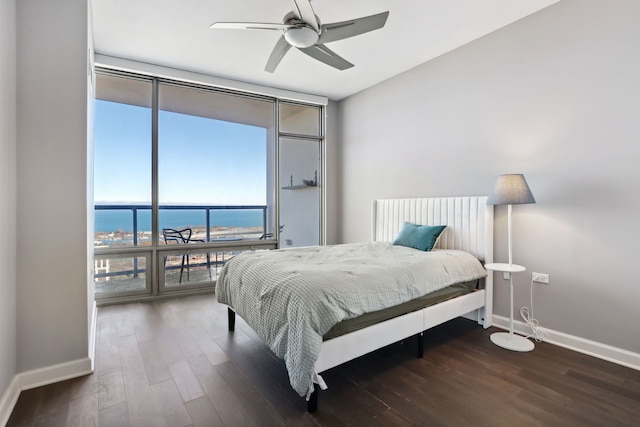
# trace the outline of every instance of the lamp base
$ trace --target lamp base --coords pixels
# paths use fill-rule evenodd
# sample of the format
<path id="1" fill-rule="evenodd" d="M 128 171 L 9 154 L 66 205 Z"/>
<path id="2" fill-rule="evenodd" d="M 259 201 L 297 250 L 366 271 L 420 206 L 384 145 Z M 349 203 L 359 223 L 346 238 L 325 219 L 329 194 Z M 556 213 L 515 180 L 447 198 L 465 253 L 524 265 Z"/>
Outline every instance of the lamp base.
<path id="1" fill-rule="evenodd" d="M 535 347 L 533 342 L 521 336 L 515 334 L 511 334 L 507 332 L 499 332 L 491 334 L 490 338 L 493 343 L 501 347 L 509 350 L 521 352 L 525 352 L 532 351 Z"/>

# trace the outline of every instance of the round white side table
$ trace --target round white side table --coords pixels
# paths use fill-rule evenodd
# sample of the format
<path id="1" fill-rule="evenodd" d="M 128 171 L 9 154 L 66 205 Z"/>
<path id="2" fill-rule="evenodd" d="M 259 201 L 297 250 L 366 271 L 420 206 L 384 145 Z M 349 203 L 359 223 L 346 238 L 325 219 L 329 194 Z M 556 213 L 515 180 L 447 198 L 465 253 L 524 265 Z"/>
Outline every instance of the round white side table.
<path id="1" fill-rule="evenodd" d="M 485 264 L 485 269 L 500 272 L 505 272 L 509 273 L 510 289 L 510 315 L 509 332 L 497 332 L 492 334 L 490 338 L 493 343 L 503 348 L 514 351 L 525 352 L 530 351 L 534 349 L 534 343 L 530 340 L 519 335 L 513 334 L 513 274 L 516 273 L 525 271 L 526 267 L 517 264 L 497 263 Z"/>

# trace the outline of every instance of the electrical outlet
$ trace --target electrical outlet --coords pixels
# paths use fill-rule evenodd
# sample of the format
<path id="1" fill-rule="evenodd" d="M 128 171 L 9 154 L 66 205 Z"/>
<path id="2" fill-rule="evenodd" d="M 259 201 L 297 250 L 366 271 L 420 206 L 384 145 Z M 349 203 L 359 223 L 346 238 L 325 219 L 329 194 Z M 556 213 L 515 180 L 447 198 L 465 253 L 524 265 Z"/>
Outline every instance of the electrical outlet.
<path id="1" fill-rule="evenodd" d="M 510 278 L 510 273 L 508 272 L 503 272 L 503 279 L 505 280 L 509 280 Z"/>
<path id="2" fill-rule="evenodd" d="M 544 284 L 549 284 L 549 276 L 548 274 L 532 272 L 532 281 Z"/>
<path id="3" fill-rule="evenodd" d="M 290 246 L 292 245 L 292 240 L 290 239 L 286 239 L 285 241 L 285 245 Z"/>

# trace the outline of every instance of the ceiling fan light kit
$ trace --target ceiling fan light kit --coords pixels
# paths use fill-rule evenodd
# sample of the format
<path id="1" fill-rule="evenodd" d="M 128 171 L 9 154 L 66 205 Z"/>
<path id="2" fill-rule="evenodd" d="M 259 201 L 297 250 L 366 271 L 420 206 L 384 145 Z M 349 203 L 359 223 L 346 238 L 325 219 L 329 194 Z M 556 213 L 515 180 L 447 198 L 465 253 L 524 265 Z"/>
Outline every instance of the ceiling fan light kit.
<path id="1" fill-rule="evenodd" d="M 292 46 L 297 48 L 302 52 L 315 59 L 339 70 L 344 70 L 355 66 L 328 48 L 325 43 L 341 40 L 382 28 L 386 22 L 389 12 L 385 12 L 351 20 L 321 25 L 311 6 L 310 0 L 293 0 L 294 10 L 285 16 L 282 24 L 267 23 L 217 22 L 211 25 L 211 29 L 240 29 L 281 31 L 282 35 L 278 40 L 272 51 L 265 68 L 266 72 L 274 72 L 281 60 Z"/>

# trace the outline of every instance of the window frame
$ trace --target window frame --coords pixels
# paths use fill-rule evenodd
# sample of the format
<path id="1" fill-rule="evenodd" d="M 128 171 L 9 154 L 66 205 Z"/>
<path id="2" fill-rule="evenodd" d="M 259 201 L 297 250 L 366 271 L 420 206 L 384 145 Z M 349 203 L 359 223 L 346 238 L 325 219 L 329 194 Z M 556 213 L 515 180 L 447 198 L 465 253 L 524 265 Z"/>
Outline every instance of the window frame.
<path id="1" fill-rule="evenodd" d="M 160 238 L 159 221 L 158 156 L 159 84 L 165 84 L 191 88 L 228 95 L 273 102 L 273 159 L 267 158 L 267 170 L 271 170 L 272 178 L 272 207 L 267 197 L 267 210 L 272 209 L 272 219 L 265 224 L 268 232 L 273 233 L 273 238 L 263 240 L 257 239 L 248 239 L 236 242 L 205 242 L 189 243 L 189 252 L 228 252 L 242 250 L 277 249 L 280 245 L 280 228 L 276 226 L 280 220 L 280 186 L 279 173 L 280 151 L 279 142 L 281 138 L 309 139 L 318 141 L 320 146 L 320 170 L 318 176 L 320 190 L 319 199 L 319 244 L 323 245 L 325 241 L 324 225 L 325 211 L 325 187 L 324 183 L 325 157 L 325 106 L 321 104 L 298 102 L 271 96 L 227 89 L 205 84 L 199 84 L 162 77 L 134 73 L 96 66 L 96 73 L 116 77 L 150 81 L 152 85 L 151 105 L 152 113 L 151 187 L 151 246 L 110 247 L 94 247 L 94 255 L 97 260 L 110 256 L 127 257 L 145 256 L 147 265 L 146 279 L 147 285 L 144 291 L 103 293 L 96 297 L 97 302 L 150 299 L 163 295 L 213 291 L 216 279 L 179 286 L 167 286 L 164 279 L 164 267 L 163 258 L 166 254 L 183 252 L 172 245 L 164 245 Z M 286 133 L 280 133 L 280 109 L 282 105 L 290 106 L 312 107 L 318 110 L 319 130 L 317 135 Z"/>

